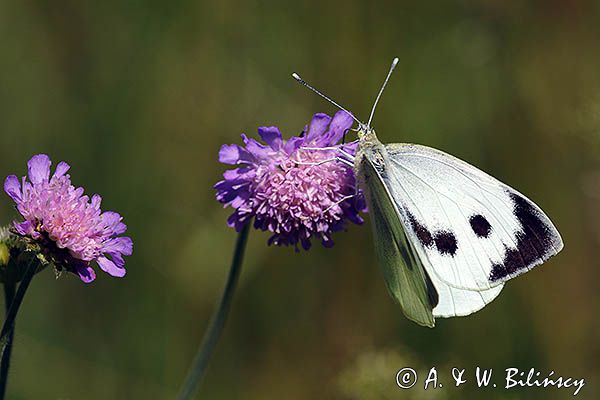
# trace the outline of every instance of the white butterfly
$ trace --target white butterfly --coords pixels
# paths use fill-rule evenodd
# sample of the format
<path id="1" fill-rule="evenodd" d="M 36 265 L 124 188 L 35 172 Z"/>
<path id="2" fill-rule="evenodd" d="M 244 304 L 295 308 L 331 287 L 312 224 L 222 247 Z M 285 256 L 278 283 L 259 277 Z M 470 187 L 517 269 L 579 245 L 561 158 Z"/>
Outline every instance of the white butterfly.
<path id="1" fill-rule="evenodd" d="M 382 144 L 370 126 L 376 106 L 397 62 L 395 58 L 374 104 L 367 125 L 358 120 L 358 148 L 354 157 L 343 150 L 337 160 L 353 166 L 361 189 L 365 194 L 372 221 L 375 245 L 389 291 L 408 318 L 421 325 L 434 327 L 436 317 L 464 316 L 479 310 L 497 297 L 506 281 L 528 271 L 559 252 L 564 247 L 560 235 L 550 220 L 538 206 L 517 191 L 471 165 L 439 150 L 415 144 Z M 309 85 L 294 73 L 294 78 L 341 109 L 345 109 Z"/>

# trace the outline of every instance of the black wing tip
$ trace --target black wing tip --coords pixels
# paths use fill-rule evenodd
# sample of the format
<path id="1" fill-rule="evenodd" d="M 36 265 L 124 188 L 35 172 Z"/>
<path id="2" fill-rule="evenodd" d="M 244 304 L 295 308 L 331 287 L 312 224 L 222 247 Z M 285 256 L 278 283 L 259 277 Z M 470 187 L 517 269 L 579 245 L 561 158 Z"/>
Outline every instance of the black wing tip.
<path id="1" fill-rule="evenodd" d="M 560 252 L 564 246 L 561 236 L 556 228 L 549 219 L 537 205 L 517 192 L 507 191 L 513 203 L 513 214 L 521 224 L 521 230 L 516 233 L 516 248 L 506 247 L 503 260 L 499 263 L 493 265 L 488 280 L 492 282 L 504 282 L 529 271 Z"/>
<path id="2" fill-rule="evenodd" d="M 536 259 L 536 260 L 524 267 L 517 268 L 511 272 L 507 268 L 505 264 L 494 264 L 490 273 L 489 278 L 490 283 L 504 283 L 509 280 L 524 274 L 541 265 L 560 252 L 564 248 L 563 243 L 560 237 L 557 237 L 558 241 L 553 244 L 553 250 L 544 255 L 544 257 Z"/>

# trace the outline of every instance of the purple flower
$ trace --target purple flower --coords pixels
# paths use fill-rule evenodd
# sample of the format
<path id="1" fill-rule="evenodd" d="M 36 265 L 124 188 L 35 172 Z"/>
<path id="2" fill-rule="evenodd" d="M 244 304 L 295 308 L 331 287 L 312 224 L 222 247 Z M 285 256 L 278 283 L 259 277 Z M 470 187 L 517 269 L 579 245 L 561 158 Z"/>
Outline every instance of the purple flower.
<path id="1" fill-rule="evenodd" d="M 215 185 L 218 201 L 235 209 L 227 223 L 238 231 L 254 216 L 254 228 L 273 232 L 268 244 L 301 246 L 305 249 L 310 249 L 310 238 L 319 238 L 325 247 L 333 246 L 332 233 L 344 229 L 347 220 L 357 224 L 364 223 L 358 212 L 366 211 L 364 199 L 357 191 L 355 178 L 352 168 L 339 161 L 319 162 L 332 159 L 339 155 L 340 148 L 351 154 L 355 152 L 356 144 L 338 144 L 353 122 L 351 115 L 341 110 L 332 118 L 325 114 L 315 114 L 311 122 L 298 137 L 284 141 L 278 127 L 259 127 L 258 133 L 267 146 L 242 134 L 245 146 L 234 145 L 222 145 L 219 154 L 220 162 L 240 166 L 224 173 L 224 179 Z"/>
<path id="2" fill-rule="evenodd" d="M 8 176 L 4 183 L 4 191 L 15 201 L 17 210 L 25 218 L 23 222 L 13 222 L 15 232 L 23 237 L 31 239 L 40 246 L 44 255 L 60 270 L 64 269 L 77 275 L 86 283 L 93 281 L 96 276 L 90 264 L 94 260 L 102 270 L 115 277 L 122 277 L 126 273 L 123 256 L 132 254 L 133 243 L 129 237 L 117 236 L 124 233 L 127 228 L 119 214 L 111 211 L 102 212 L 100 208 L 101 199 L 100 195 L 93 195 L 91 199 L 84 194 L 84 188 L 74 188 L 67 173 L 70 167 L 66 162 L 59 162 L 54 173 L 50 178 L 51 159 L 43 153 L 32 157 L 28 163 L 28 172 L 29 182 L 24 176 L 21 183 L 15 174 Z"/>

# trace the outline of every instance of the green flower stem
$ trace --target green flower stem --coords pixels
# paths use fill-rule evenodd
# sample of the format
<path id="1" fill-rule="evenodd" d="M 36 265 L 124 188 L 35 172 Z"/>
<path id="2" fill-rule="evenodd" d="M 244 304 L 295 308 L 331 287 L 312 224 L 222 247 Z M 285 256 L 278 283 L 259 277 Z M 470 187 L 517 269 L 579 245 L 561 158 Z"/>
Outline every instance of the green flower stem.
<path id="1" fill-rule="evenodd" d="M 7 310 L 4 323 L 0 332 L 0 400 L 4 399 L 6 389 L 14 331 L 15 320 L 20 306 L 31 281 L 37 270 L 37 260 L 32 259 L 28 266 L 15 294 L 11 296 L 12 300 L 10 305 L 6 304 Z M 5 284 L 5 299 L 9 300 L 10 290 Z M 14 293 L 14 284 L 12 284 L 12 293 Z"/>
<path id="2" fill-rule="evenodd" d="M 0 398 L 4 399 L 6 388 L 7 377 L 10 364 L 10 360 L 14 333 L 14 324 L 8 334 L 7 342 L 5 351 L 2 354 L 0 361 Z M 4 282 L 5 308 L 5 315 L 8 315 L 11 306 L 15 295 L 15 290 L 16 286 L 14 282 Z"/>
<path id="3" fill-rule="evenodd" d="M 192 367 L 186 378 L 180 393 L 177 400 L 189 400 L 194 395 L 203 376 L 207 368 L 209 361 L 224 327 L 231 304 L 233 296 L 241 270 L 242 263 L 250 226 L 249 221 L 242 229 L 238 235 L 232 262 L 226 284 L 218 307 L 212 317 L 207 330 L 205 333 L 198 352 L 192 363 Z"/>

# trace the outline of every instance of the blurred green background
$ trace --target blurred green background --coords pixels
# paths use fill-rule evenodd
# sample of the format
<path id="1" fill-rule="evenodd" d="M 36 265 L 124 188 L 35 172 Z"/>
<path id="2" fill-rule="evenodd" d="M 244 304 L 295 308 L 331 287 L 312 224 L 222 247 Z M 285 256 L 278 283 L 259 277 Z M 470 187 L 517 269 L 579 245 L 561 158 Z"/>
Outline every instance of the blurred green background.
<path id="1" fill-rule="evenodd" d="M 50 270 L 35 277 L 18 319 L 8 399 L 174 399 L 224 284 L 236 235 L 224 222 L 230 213 L 215 201 L 212 187 L 226 167 L 216 162 L 220 144 L 238 142 L 240 132 L 255 134 L 257 126 L 277 124 L 287 137 L 298 133 L 316 111 L 335 113 L 334 109 L 289 78 L 293 70 L 365 119 L 392 57 L 402 59 L 381 103 L 374 124 L 383 142 L 416 142 L 439 148 L 477 165 L 534 199 L 552 218 L 562 234 L 566 249 L 540 268 L 509 283 L 497 300 L 473 316 L 438 321 L 436 329 L 424 329 L 406 320 L 386 292 L 382 274 L 375 263 L 369 223 L 338 234 L 333 250 L 315 246 L 308 252 L 266 246 L 267 233 L 252 232 L 239 290 L 224 335 L 197 398 L 211 399 L 465 399 L 570 399 L 573 389 L 478 390 L 473 382 L 454 389 L 449 372 L 451 366 L 466 368 L 470 379 L 476 366 L 495 368 L 498 374 L 510 366 L 587 378 L 579 398 L 600 399 L 600 296 L 598 291 L 600 228 L 600 4 L 592 0 L 506 2 L 502 0 L 421 2 L 306 1 L 302 2 L 256 1 L 118 1 L 0 1 L 0 176 L 25 174 L 28 157 L 41 151 L 72 164 L 72 181 L 104 196 L 104 208 L 122 212 L 135 243 L 134 255 L 127 260 L 127 277 L 119 280 L 100 273 L 96 282 L 86 286 L 70 275 L 56 281 Z M 395 373 L 406 365 L 421 369 L 437 366 L 444 388 L 436 391 L 400 390 L 394 384 Z M 16 216 L 9 198 L 2 193 L 0 216 L 4 224 Z"/>

